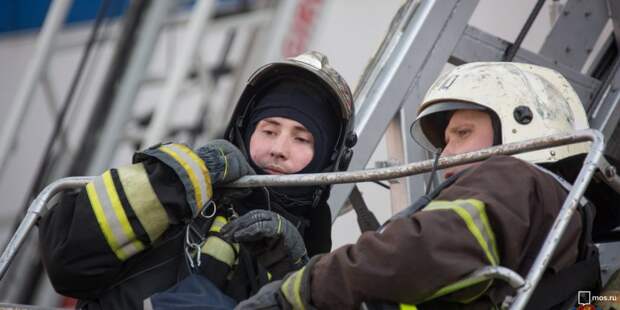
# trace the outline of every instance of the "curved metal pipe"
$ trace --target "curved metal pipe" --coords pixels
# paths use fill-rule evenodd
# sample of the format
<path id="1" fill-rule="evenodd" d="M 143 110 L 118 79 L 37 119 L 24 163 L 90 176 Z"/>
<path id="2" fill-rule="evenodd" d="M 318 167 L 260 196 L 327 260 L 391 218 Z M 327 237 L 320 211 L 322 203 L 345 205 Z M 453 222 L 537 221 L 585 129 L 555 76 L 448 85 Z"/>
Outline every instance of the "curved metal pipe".
<path id="1" fill-rule="evenodd" d="M 41 216 L 41 215 L 45 208 L 47 202 L 57 193 L 63 190 L 77 188 L 85 185 L 93 179 L 92 177 L 71 177 L 58 180 L 45 187 L 43 191 L 35 198 L 28 209 L 26 214 L 19 226 L 6 247 L 0 258 L 0 279 L 3 278 L 11 262 L 22 245 L 28 234 Z"/>
<path id="2" fill-rule="evenodd" d="M 524 285 L 519 282 L 515 276 L 495 268 L 493 275 L 506 280 L 513 285 L 519 285 L 520 289 L 512 309 L 521 309 L 529 299 L 532 291 L 538 282 L 567 224 L 601 159 L 604 148 L 603 134 L 596 130 L 588 129 L 569 134 L 558 135 L 507 144 L 477 151 L 449 157 L 441 158 L 438 164 L 439 169 L 483 160 L 495 155 L 509 155 L 542 149 L 550 147 L 587 141 L 592 141 L 592 148 L 585 160 L 584 166 L 562 208 L 539 256 L 535 262 Z M 270 176 L 247 176 L 225 186 L 229 187 L 291 186 L 345 183 L 350 183 L 389 179 L 412 175 L 430 171 L 433 164 L 432 159 L 422 162 L 387 168 L 347 172 Z M 46 187 L 35 199 L 31 204 L 24 219 L 19 226 L 0 258 L 0 280 L 3 277 L 25 238 L 42 214 L 47 202 L 57 193 L 63 190 L 81 187 L 92 181 L 94 177 L 71 177 L 57 180 Z"/>
<path id="3" fill-rule="evenodd" d="M 474 278 L 498 279 L 506 282 L 513 288 L 517 289 L 521 287 L 525 284 L 525 280 L 516 272 L 508 268 L 500 266 L 486 266 L 479 269 L 472 273 L 469 277 Z"/>
<path id="4" fill-rule="evenodd" d="M 548 234 L 538 255 L 527 275 L 525 285 L 518 290 L 514 300 L 510 306 L 511 310 L 521 309 L 525 308 L 533 292 L 540 280 L 550 261 L 555 250 L 573 215 L 595 172 L 601 163 L 605 146 L 604 141 L 604 137 L 600 131 L 595 130 L 579 132 L 592 141 L 591 149 L 585 159 L 581 170 L 571 190 L 568 194 L 556 219 Z"/>

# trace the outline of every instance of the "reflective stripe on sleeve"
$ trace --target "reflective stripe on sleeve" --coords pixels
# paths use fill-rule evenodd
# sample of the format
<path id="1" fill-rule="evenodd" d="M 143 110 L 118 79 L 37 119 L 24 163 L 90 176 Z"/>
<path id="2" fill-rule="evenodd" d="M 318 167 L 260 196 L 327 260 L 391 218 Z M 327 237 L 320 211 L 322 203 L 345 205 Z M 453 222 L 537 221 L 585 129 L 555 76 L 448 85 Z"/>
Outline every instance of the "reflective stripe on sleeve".
<path id="1" fill-rule="evenodd" d="M 192 209 L 193 215 L 198 214 L 204 205 L 209 201 L 213 194 L 211 180 L 206 166 L 202 160 L 190 149 L 186 146 L 181 144 L 170 144 L 159 147 L 158 150 L 170 157 L 176 163 L 172 167 L 180 178 L 184 185 L 187 193 L 187 199 L 188 203 Z M 169 164 L 169 161 L 164 161 Z"/>
<path id="2" fill-rule="evenodd" d="M 119 260 L 123 261 L 139 252 L 143 250 L 144 246 L 141 241 L 137 240 L 136 235 L 131 226 L 121 203 L 109 171 L 106 171 L 102 176 L 95 178 L 93 182 L 89 183 L 86 188 L 88 197 L 95 216 L 106 241 Z"/>
<path id="3" fill-rule="evenodd" d="M 235 243 L 236 244 L 231 244 L 227 242 L 216 236 L 209 236 L 206 241 L 201 248 L 201 252 L 214 258 L 232 267 L 236 259 L 236 255 L 239 251 L 239 245 Z M 210 232 L 219 233 L 223 227 L 228 223 L 227 219 L 223 216 L 216 216 L 213 221 L 209 230 Z"/>
<path id="4" fill-rule="evenodd" d="M 497 249 L 496 240 L 487 216 L 484 203 L 475 199 L 468 199 L 466 200 L 444 201 L 432 201 L 424 210 L 423 212 L 437 210 L 450 210 L 456 213 L 464 222 L 469 231 L 478 243 L 485 254 L 490 264 L 494 266 L 498 266 L 500 261 Z M 489 288 L 493 281 L 486 278 L 470 278 L 468 277 L 441 288 L 424 301 L 430 300 L 488 281 L 486 285 L 478 292 L 472 296 L 458 300 L 462 303 L 468 303 L 478 298 Z"/>
<path id="5" fill-rule="evenodd" d="M 214 232 L 219 233 L 221 230 L 228 222 L 224 216 L 217 216 L 214 220 L 209 230 L 210 232 Z"/>
<path id="6" fill-rule="evenodd" d="M 499 257 L 497 251 L 494 234 L 490 227 L 486 213 L 484 209 L 484 203 L 478 200 L 472 199 L 466 200 L 444 201 L 432 201 L 423 211 L 444 210 L 450 210 L 458 214 L 461 219 L 465 222 L 466 226 L 472 235 L 477 241 L 492 266 L 497 266 L 499 263 Z"/>
<path id="7" fill-rule="evenodd" d="M 301 283 L 306 267 L 303 268 L 295 272 L 284 281 L 281 287 L 281 290 L 286 299 L 291 305 L 292 309 L 299 310 L 305 310 L 305 307 L 302 301 L 301 293 L 300 291 L 301 287 Z"/>
<path id="8" fill-rule="evenodd" d="M 209 236 L 201 248 L 201 252 L 214 258 L 232 267 L 236 259 L 236 254 L 235 250 L 232 245 L 223 240 L 218 237 L 214 236 Z"/>
<path id="9" fill-rule="evenodd" d="M 136 215 L 140 223 L 146 232 L 151 242 L 157 240 L 169 226 L 169 221 L 168 216 L 163 206 L 157 196 L 148 178 L 148 176 L 143 164 L 141 163 L 117 169 L 118 175 L 128 201 Z"/>

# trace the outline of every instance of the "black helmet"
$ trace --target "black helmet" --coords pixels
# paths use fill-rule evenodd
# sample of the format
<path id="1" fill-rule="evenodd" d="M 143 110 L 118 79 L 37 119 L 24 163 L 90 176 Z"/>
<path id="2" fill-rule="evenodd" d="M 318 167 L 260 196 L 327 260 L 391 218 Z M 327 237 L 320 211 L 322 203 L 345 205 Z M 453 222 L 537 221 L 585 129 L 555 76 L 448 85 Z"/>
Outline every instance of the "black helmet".
<path id="1" fill-rule="evenodd" d="M 255 105 L 257 97 L 264 90 L 280 82 L 285 81 L 297 80 L 323 90 L 330 98 L 329 102 L 333 103 L 338 114 L 339 123 L 338 137 L 329 157 L 329 162 L 322 171 L 312 171 L 319 172 L 342 171 L 347 169 L 352 156 L 352 148 L 356 142 L 356 136 L 352 129 L 353 125 L 354 108 L 350 88 L 338 72 L 329 65 L 327 57 L 318 52 L 312 51 L 285 60 L 266 64 L 253 73 L 240 97 L 225 133 L 225 138 L 237 145 L 249 159 L 249 153 L 247 149 L 242 130 L 248 125 L 248 115 Z M 329 186 L 317 186 L 313 205 L 326 200 L 329 192 Z"/>

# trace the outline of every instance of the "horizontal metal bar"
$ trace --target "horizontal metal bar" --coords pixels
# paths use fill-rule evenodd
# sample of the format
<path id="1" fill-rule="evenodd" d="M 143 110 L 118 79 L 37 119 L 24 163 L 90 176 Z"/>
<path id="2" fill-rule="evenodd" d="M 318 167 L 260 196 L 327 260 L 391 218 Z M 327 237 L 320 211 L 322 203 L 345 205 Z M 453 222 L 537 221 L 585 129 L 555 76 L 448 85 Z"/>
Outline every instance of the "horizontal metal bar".
<path id="1" fill-rule="evenodd" d="M 351 183 L 391 179 L 413 175 L 431 171 L 433 164 L 433 159 L 420 162 L 386 168 L 344 172 L 279 175 L 263 175 L 245 176 L 235 182 L 222 186 L 235 188 L 244 187 L 281 186 L 298 186 Z M 466 153 L 454 156 L 440 158 L 438 164 L 439 169 L 480 161 L 495 155 L 510 155 L 562 145 L 589 141 L 600 132 L 589 129 L 569 134 L 563 134 L 544 137 L 501 145 L 473 152 Z"/>
<path id="2" fill-rule="evenodd" d="M 45 208 L 47 202 L 57 193 L 64 190 L 78 188 L 84 186 L 94 178 L 91 177 L 71 177 L 57 180 L 46 187 L 35 199 L 31 204 L 25 216 L 0 257 L 0 280 L 3 278 L 10 264 L 21 247 L 26 237 L 40 217 Z"/>
<path id="3" fill-rule="evenodd" d="M 433 163 L 430 159 L 422 162 L 394 167 L 361 171 L 275 176 L 246 176 L 233 183 L 226 185 L 226 187 L 290 186 L 361 182 L 396 178 L 431 171 Z M 438 163 L 438 168 L 445 168 L 483 160 L 495 155 L 510 155 L 552 147 L 560 145 L 577 143 L 587 141 L 595 141 L 593 148 L 601 154 L 604 147 L 601 133 L 596 130 L 588 129 L 569 134 L 555 135 L 497 146 L 482 150 L 449 157 L 441 158 Z M 71 177 L 57 180 L 46 187 L 35 199 L 31 204 L 25 217 L 2 254 L 0 258 L 0 280 L 4 276 L 11 262 L 22 245 L 24 240 L 45 209 L 46 205 L 54 195 L 64 190 L 82 187 L 94 179 L 91 177 Z M 593 172 L 597 166 L 604 168 L 599 156 L 589 154 L 586 160 L 587 168 Z M 498 277 L 504 277 L 513 285 L 520 285 L 514 276 L 503 273 L 498 273 Z M 587 185 L 580 173 L 575 186 L 579 191 L 586 190 L 580 187 Z M 578 199 L 569 194 L 567 201 L 578 201 Z"/>

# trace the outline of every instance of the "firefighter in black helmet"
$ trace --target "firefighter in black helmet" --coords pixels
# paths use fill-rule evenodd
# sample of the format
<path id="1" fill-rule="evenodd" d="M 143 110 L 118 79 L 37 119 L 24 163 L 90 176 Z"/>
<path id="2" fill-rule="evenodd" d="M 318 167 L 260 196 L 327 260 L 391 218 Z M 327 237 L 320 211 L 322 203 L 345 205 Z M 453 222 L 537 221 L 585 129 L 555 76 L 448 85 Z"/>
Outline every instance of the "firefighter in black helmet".
<path id="1" fill-rule="evenodd" d="M 355 138 L 352 129 L 353 106 L 350 90 L 339 74 L 330 67 L 325 56 L 313 51 L 287 60 L 266 65 L 251 77 L 229 124 L 225 140 L 215 140 L 196 150 L 177 143 L 157 145 L 134 154 L 134 165 L 109 170 L 81 190 L 62 196 L 58 205 L 42 218 L 40 228 L 42 258 L 53 285 L 59 293 L 79 299 L 78 307 L 88 309 L 139 309 L 151 301 L 150 297 L 169 289 L 191 274 L 199 274 L 234 301 L 247 298 L 265 283 L 301 266 L 307 256 L 328 251 L 331 246 L 331 216 L 327 202 L 330 186 L 290 188 L 260 188 L 252 190 L 230 191 L 218 186 L 250 173 L 285 173 L 335 171 L 347 168 Z M 233 218 L 238 218 L 234 235 L 224 237 L 221 229 Z"/>

